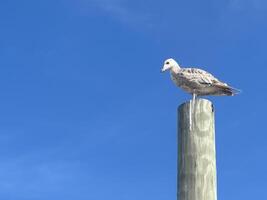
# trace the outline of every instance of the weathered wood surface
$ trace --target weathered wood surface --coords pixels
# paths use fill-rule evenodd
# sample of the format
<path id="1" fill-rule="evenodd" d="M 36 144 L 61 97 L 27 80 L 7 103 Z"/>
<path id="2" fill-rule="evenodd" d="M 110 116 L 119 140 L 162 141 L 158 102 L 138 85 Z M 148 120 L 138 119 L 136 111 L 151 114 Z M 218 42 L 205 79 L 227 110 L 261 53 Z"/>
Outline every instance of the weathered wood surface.
<path id="1" fill-rule="evenodd" d="M 192 101 L 183 104 L 178 108 L 178 114 L 179 118 L 178 123 L 178 200 L 217 200 L 216 160 L 215 151 L 215 141 L 214 118 L 214 111 L 212 103 L 205 99 L 197 99 L 194 104 L 194 107 Z M 190 119 L 190 112 L 192 114 Z M 190 102 L 191 102 L 191 110 L 190 107 Z"/>

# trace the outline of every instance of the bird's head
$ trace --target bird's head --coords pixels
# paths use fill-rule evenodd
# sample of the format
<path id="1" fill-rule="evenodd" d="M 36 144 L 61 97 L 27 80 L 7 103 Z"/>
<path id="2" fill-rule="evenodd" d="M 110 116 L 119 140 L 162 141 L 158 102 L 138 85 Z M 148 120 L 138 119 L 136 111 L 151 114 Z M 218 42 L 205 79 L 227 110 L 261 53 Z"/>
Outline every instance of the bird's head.
<path id="1" fill-rule="evenodd" d="M 174 59 L 170 58 L 166 60 L 165 59 L 164 65 L 161 70 L 161 72 L 165 72 L 165 71 L 173 69 L 173 70 L 180 69 L 180 66 L 179 65 Z"/>

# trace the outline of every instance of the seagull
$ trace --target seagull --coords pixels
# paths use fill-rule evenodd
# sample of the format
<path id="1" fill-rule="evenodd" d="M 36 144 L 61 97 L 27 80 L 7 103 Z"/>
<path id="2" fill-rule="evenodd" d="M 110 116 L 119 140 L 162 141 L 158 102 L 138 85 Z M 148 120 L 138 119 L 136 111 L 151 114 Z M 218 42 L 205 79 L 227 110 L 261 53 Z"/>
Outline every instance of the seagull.
<path id="1" fill-rule="evenodd" d="M 181 88 L 185 91 L 193 95 L 193 103 L 197 96 L 210 96 L 208 95 L 217 96 L 233 96 L 239 93 L 240 91 L 230 86 L 214 77 L 213 75 L 201 69 L 195 68 L 181 68 L 177 62 L 174 59 L 170 58 L 164 62 L 164 66 L 162 67 L 161 72 L 170 71 L 171 78 L 175 85 Z"/>
<path id="2" fill-rule="evenodd" d="M 190 124 L 190 131 L 195 126 L 192 120 L 194 111 L 195 104 L 195 100 L 197 96 L 210 96 L 208 95 L 217 96 L 233 96 L 239 93 L 240 91 L 230 86 L 214 77 L 213 75 L 201 69 L 195 68 L 181 68 L 177 62 L 171 58 L 165 61 L 163 66 L 160 72 L 170 71 L 171 78 L 175 85 L 181 88 L 185 91 L 193 95 L 192 107 L 190 102 L 190 108 L 189 106 L 190 112 L 189 118 Z"/>

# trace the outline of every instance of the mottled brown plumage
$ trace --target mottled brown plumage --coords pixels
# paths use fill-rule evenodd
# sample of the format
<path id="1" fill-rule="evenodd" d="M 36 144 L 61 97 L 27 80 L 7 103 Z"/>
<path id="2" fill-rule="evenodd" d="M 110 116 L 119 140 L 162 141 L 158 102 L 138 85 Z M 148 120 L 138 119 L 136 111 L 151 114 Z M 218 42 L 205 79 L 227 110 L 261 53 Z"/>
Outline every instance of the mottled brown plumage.
<path id="1" fill-rule="evenodd" d="M 176 61 L 172 59 L 167 59 L 169 60 L 166 60 L 162 69 L 162 71 L 170 70 L 171 76 L 171 78 L 176 85 L 192 95 L 203 96 L 209 95 L 220 96 L 232 96 L 238 93 L 238 90 L 233 88 L 229 86 L 225 83 L 221 81 L 216 78 L 211 74 L 201 69 L 195 68 L 182 68 L 178 65 Z"/>

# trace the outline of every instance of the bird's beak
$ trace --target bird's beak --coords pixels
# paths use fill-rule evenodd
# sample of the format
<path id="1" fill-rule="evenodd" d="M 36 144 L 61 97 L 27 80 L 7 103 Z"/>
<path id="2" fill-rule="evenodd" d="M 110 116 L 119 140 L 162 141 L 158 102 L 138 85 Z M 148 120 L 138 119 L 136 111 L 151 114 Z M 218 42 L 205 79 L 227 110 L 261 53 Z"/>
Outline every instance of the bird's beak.
<path id="1" fill-rule="evenodd" d="M 161 69 L 161 73 L 165 72 L 166 70 L 164 65 Z"/>

